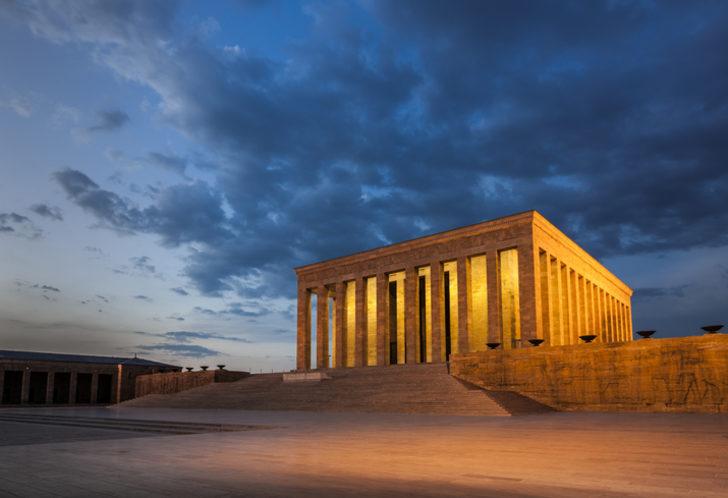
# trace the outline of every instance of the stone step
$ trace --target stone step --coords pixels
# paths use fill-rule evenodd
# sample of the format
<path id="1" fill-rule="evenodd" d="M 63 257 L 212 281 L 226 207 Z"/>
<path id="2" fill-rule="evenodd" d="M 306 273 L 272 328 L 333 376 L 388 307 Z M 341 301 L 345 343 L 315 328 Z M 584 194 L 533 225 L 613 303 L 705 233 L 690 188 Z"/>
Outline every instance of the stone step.
<path id="1" fill-rule="evenodd" d="M 271 410 L 346 411 L 412 413 L 435 413 L 439 414 L 508 416 L 514 413 L 527 413 L 538 410 L 543 406 L 517 395 L 496 394 L 460 381 L 449 375 L 446 365 L 401 365 L 386 367 L 367 367 L 321 370 L 331 379 L 284 383 L 281 374 L 266 374 L 254 375 L 235 382 L 209 385 L 170 395 L 152 395 L 126 402 L 124 406 L 137 407 L 220 408 Z"/>

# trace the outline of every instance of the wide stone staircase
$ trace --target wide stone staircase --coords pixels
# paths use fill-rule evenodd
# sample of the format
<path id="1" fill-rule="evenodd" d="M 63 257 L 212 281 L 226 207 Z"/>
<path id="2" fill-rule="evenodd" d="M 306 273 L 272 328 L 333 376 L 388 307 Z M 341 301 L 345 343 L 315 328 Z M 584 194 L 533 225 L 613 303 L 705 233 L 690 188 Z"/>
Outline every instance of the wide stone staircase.
<path id="1" fill-rule="evenodd" d="M 550 411 L 547 407 L 514 392 L 491 392 L 449 376 L 446 365 L 398 365 L 386 367 L 372 367 L 323 370 L 331 379 L 315 381 L 283 382 L 282 374 L 267 374 L 253 375 L 237 382 L 212 384 L 169 395 L 149 395 L 122 403 L 126 407 L 216 408 L 263 410 L 348 411 L 484 416 L 505 416 Z"/>

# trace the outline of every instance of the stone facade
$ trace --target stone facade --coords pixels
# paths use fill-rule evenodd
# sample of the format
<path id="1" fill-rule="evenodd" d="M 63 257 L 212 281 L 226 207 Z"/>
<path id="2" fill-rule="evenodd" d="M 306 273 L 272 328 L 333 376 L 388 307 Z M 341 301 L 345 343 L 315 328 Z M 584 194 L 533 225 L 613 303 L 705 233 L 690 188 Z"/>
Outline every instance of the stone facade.
<path id="1" fill-rule="evenodd" d="M 490 390 L 514 391 L 559 410 L 570 411 L 713 412 L 728 412 L 728 335 L 719 334 L 669 339 L 647 339 L 625 343 L 585 344 L 570 346 L 544 347 L 505 351 L 487 351 L 454 356 L 450 366 L 452 375 Z"/>
<path id="2" fill-rule="evenodd" d="M 135 394 L 135 379 L 139 375 L 162 371 L 179 370 L 181 367 L 135 358 L 122 358 L 15 351 L 0 351 L 0 404 L 7 405 L 18 404 L 110 404 L 133 398 Z"/>
<path id="3" fill-rule="evenodd" d="M 209 371 L 150 373 L 137 376 L 135 380 L 135 397 L 140 397 L 151 394 L 172 394 L 194 388 L 203 386 L 208 384 L 224 382 L 233 382 L 248 377 L 251 373 L 218 369 Z"/>
<path id="4" fill-rule="evenodd" d="M 596 334 L 596 342 L 608 343 L 632 340 L 631 300 L 632 290 L 537 212 L 530 211 L 297 268 L 298 288 L 297 347 L 297 369 L 311 369 L 312 339 L 312 322 L 315 315 L 316 368 L 380 365 L 395 363 L 436 363 L 445 361 L 453 354 L 486 350 L 486 343 L 499 343 L 503 349 L 528 348 L 530 339 L 543 339 L 547 345 L 577 344 L 581 335 Z M 312 299 L 315 295 L 317 309 L 312 312 Z"/>

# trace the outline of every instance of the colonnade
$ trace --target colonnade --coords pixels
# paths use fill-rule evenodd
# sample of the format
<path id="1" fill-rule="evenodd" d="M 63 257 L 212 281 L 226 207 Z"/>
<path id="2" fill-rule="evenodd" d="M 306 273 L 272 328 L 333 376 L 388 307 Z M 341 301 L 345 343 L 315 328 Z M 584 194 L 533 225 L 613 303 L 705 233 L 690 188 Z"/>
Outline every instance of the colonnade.
<path id="1" fill-rule="evenodd" d="M 530 246 L 520 246 L 445 260 L 438 259 L 426 264 L 323 283 L 310 287 L 299 282 L 298 299 L 298 334 L 297 369 L 309 369 L 314 351 L 316 368 L 341 367 L 411 363 L 435 363 L 447 361 L 449 355 L 487 349 L 487 343 L 498 343 L 505 349 L 528 346 L 527 339 L 542 338 L 546 344 L 565 345 L 579 343 L 579 336 L 593 333 L 603 342 L 629 340 L 631 336 L 630 307 L 554 256 Z M 315 341 L 310 337 L 315 329 Z M 312 310 L 314 295 L 316 303 Z"/>

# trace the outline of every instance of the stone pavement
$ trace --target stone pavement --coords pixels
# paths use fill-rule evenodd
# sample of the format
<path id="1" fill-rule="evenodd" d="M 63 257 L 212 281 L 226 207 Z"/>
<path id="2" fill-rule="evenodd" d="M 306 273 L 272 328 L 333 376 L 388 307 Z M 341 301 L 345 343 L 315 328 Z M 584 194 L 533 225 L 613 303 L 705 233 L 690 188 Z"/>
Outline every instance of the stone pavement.
<path id="1" fill-rule="evenodd" d="M 728 497 L 728 416 L 700 414 L 630 414 L 554 413 L 517 417 L 465 417 L 400 414 L 375 414 L 266 411 L 91 408 L 12 409 L 13 413 L 58 413 L 65 416 L 94 417 L 268 426 L 260 430 L 186 435 L 121 434 L 111 429 L 105 439 L 103 430 L 7 422 L 0 424 L 0 496 L 322 496 L 673 496 Z"/>

